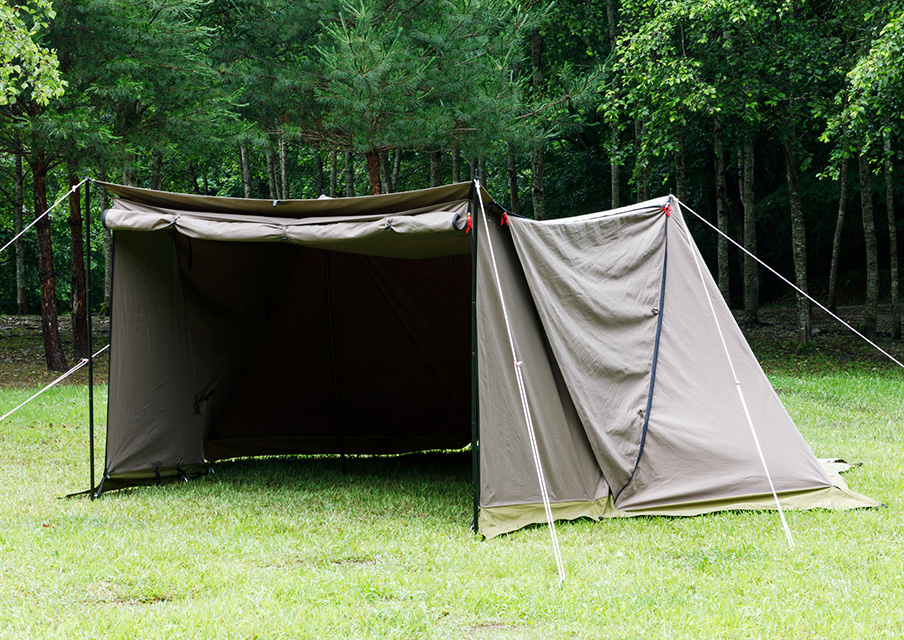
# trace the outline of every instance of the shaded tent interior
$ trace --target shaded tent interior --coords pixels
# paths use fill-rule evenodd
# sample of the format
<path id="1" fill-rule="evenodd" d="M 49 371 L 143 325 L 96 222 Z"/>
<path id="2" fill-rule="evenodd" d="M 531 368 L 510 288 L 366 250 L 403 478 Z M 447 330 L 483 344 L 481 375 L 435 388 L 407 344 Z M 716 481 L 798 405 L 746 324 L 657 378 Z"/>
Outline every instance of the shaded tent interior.
<path id="1" fill-rule="evenodd" d="M 205 472 L 207 462 L 231 457 L 306 453 L 382 454 L 465 447 L 471 441 L 471 266 L 469 237 L 464 233 L 471 186 L 467 183 L 408 198 L 384 197 L 375 217 L 371 198 L 281 203 L 176 196 L 106 184 L 120 198 L 105 215 L 105 223 L 116 228 L 109 440 L 103 489 Z M 400 233 L 394 230 L 392 209 L 409 216 L 440 207 L 443 219 Z M 172 221 L 200 205 L 214 218 L 201 216 L 213 231 L 183 230 Z M 322 236 L 306 245 L 285 241 L 286 225 L 301 222 L 301 234 L 313 229 Z M 223 241 L 207 238 L 248 226 L 257 226 L 255 241 Z M 347 227 L 337 240 L 321 233 L 324 226 L 337 224 Z M 156 226 L 156 233 L 124 228 L 131 224 Z M 148 202 L 180 207 L 179 212 L 154 206 Z M 237 204 L 241 214 L 230 213 L 229 206 Z"/>
<path id="2" fill-rule="evenodd" d="M 494 206 L 489 194 L 467 183 L 401 194 L 330 200 L 276 202 L 170 194 L 105 184 L 117 197 L 104 222 L 114 233 L 114 297 L 106 462 L 101 491 L 205 472 L 210 461 L 242 456 L 319 453 L 378 454 L 465 447 L 472 439 L 472 298 L 475 294 L 480 436 L 479 479 L 480 531 L 491 536 L 545 520 L 522 400 L 527 397 L 554 518 L 663 514 L 686 515 L 730 508 L 771 508 L 772 497 L 712 322 L 726 325 L 728 351 L 749 390 L 752 412 L 776 488 L 786 508 L 874 506 L 875 502 L 852 492 L 823 469 L 788 417 L 708 276 L 696 268 L 699 257 L 675 202 L 664 198 L 615 211 L 541 223 L 513 218 L 507 227 L 484 214 Z M 513 359 L 524 365 L 525 397 L 513 374 Z M 713 299 L 721 303 L 707 320 Z"/>

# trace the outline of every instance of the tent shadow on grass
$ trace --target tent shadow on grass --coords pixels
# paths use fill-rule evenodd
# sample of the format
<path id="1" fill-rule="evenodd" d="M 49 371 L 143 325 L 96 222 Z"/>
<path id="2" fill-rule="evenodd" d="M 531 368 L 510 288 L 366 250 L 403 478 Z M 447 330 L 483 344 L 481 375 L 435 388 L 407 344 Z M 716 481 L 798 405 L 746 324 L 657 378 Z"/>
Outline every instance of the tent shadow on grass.
<path id="1" fill-rule="evenodd" d="M 284 504 L 312 519 L 337 517 L 343 519 L 419 518 L 434 525 L 458 527 L 464 532 L 470 524 L 464 515 L 471 498 L 471 460 L 469 451 L 434 452 L 390 456 L 354 456 L 347 458 L 344 473 L 339 456 L 295 456 L 235 459 L 216 463 L 213 474 L 183 484 L 185 489 L 230 501 L 265 501 L 272 504 Z"/>
<path id="2" fill-rule="evenodd" d="M 241 458 L 217 462 L 212 468 L 214 472 L 205 478 L 206 482 L 224 483 L 232 486 L 247 485 L 249 489 L 259 486 L 295 486 L 302 484 L 335 486 L 336 484 L 355 485 L 365 481 L 387 486 L 415 482 L 429 485 L 441 482 L 457 483 L 462 491 L 470 491 L 471 467 L 471 455 L 468 450 L 443 452 L 436 451 L 384 456 L 348 456 L 344 473 L 339 456 L 334 455 L 312 456 L 282 456 Z"/>

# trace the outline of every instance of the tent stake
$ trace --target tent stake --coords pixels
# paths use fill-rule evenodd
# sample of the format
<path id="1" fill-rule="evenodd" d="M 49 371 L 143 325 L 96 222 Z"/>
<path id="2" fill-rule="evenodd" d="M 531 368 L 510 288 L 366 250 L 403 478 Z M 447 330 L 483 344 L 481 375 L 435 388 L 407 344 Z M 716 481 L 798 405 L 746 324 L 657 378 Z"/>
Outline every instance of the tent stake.
<path id="1" fill-rule="evenodd" d="M 340 452 L 341 470 L 344 475 L 347 472 L 343 430 L 342 425 L 336 356 L 331 289 L 329 250 L 324 250 L 326 283 L 327 293 L 327 304 L 331 352 L 333 375 L 334 398 L 336 407 L 336 416 L 337 426 L 340 442 Z"/>
<path id="2" fill-rule="evenodd" d="M 88 391 L 89 440 L 90 472 L 90 482 L 89 493 L 90 499 L 94 500 L 95 474 L 95 448 L 94 425 L 94 395 L 93 362 L 93 328 L 91 308 L 91 221 L 90 198 L 90 187 L 91 181 L 86 177 L 84 182 L 85 186 L 85 235 L 86 303 L 88 350 L 88 376 L 89 380 Z"/>

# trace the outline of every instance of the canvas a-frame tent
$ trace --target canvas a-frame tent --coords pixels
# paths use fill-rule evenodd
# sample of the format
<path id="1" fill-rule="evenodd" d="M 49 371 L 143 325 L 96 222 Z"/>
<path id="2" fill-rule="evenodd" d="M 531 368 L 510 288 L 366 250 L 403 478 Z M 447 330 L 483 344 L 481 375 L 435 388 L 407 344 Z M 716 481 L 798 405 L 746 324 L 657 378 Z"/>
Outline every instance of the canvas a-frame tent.
<path id="1" fill-rule="evenodd" d="M 102 183 L 118 197 L 103 217 L 114 238 L 114 279 L 109 398 L 105 470 L 96 492 L 206 473 L 210 462 L 233 457 L 285 454 L 384 454 L 474 446 L 480 531 L 489 537 L 546 520 L 539 471 L 554 519 L 652 514 L 689 515 L 728 509 L 775 508 L 775 494 L 784 508 L 853 508 L 878 504 L 849 490 L 837 475 L 829 476 L 796 429 L 749 348 L 702 261 L 674 198 L 663 198 L 608 212 L 540 222 L 505 215 L 478 184 L 463 183 L 406 193 L 303 201 L 269 201 L 172 194 Z"/>

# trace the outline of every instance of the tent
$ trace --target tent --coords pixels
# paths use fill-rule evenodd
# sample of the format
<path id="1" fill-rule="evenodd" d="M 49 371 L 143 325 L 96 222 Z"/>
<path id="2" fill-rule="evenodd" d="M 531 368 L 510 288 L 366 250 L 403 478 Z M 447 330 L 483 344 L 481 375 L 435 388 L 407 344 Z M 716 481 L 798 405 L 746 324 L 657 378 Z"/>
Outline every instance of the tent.
<path id="1" fill-rule="evenodd" d="M 114 238 L 114 276 L 109 397 L 105 468 L 97 492 L 205 473 L 213 461 L 236 457 L 289 454 L 390 454 L 471 446 L 475 462 L 475 517 L 480 532 L 489 537 L 548 520 L 649 514 L 688 515 L 728 509 L 788 508 L 851 508 L 878 504 L 851 491 L 812 454 L 768 382 L 700 258 L 675 199 L 667 197 L 607 212 L 539 222 L 508 215 L 476 181 L 400 194 L 299 201 L 269 201 L 173 194 L 103 183 L 117 197 L 103 217 Z"/>

